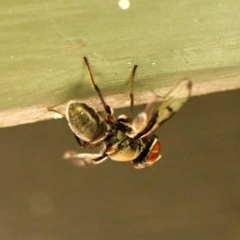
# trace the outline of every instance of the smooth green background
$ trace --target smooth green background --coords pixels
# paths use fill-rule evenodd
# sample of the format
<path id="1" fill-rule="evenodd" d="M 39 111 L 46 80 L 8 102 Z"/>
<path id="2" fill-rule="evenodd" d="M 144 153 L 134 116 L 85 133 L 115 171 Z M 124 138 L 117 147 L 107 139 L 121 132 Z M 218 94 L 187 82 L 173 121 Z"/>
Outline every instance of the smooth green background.
<path id="1" fill-rule="evenodd" d="M 124 94 L 126 101 L 129 88 L 128 80 L 133 64 L 139 65 L 135 87 L 136 94 L 174 85 L 180 79 L 186 77 L 191 79 L 195 84 L 218 79 L 226 79 L 227 85 L 231 85 L 231 77 L 240 76 L 240 1 L 236 0 L 226 1 L 213 0 L 191 1 L 182 0 L 146 1 L 130 1 L 130 8 L 126 10 L 119 8 L 118 1 L 76 0 L 61 1 L 53 0 L 39 0 L 33 1 L 14 0 L 10 1 L 2 1 L 0 9 L 1 20 L 0 57 L 0 111 L 6 114 L 1 116 L 2 121 L 10 121 L 7 116 L 23 118 L 20 113 L 19 117 L 16 112 L 24 112 L 26 108 L 32 108 L 31 114 L 25 113 L 25 118 L 22 122 L 34 121 L 34 117 L 43 119 L 49 117 L 43 110 L 47 107 L 64 103 L 73 98 L 85 99 L 96 95 L 90 86 L 82 60 L 83 54 L 89 58 L 95 77 L 105 96 L 113 96 L 120 93 Z M 124 103 L 115 98 L 113 107 L 118 107 Z"/>

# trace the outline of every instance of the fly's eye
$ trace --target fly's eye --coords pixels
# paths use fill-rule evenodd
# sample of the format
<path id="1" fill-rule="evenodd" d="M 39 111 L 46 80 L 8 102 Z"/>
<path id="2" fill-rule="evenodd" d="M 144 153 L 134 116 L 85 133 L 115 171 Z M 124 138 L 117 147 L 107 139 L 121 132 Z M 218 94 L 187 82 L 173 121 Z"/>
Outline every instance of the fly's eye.
<path id="1" fill-rule="evenodd" d="M 151 165 L 160 159 L 161 155 L 160 156 L 160 151 L 161 147 L 159 141 L 155 141 L 152 146 L 148 155 L 146 159 L 146 163 L 149 165 Z"/>
<path id="2" fill-rule="evenodd" d="M 146 167 L 152 166 L 155 162 L 159 160 L 161 157 L 160 153 L 161 147 L 160 143 L 157 138 L 153 138 L 151 141 L 150 145 L 147 146 L 149 147 L 144 150 L 145 151 L 144 156 L 141 156 L 136 159 L 132 161 L 133 167 L 136 169 L 142 169 Z"/>

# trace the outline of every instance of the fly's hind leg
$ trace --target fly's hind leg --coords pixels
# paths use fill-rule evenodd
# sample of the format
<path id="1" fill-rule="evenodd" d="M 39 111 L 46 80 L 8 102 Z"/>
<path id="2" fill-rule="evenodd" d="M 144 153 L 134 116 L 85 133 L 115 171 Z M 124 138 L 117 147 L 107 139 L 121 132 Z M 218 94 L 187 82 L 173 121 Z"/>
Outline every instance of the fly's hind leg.
<path id="1" fill-rule="evenodd" d="M 65 113 L 64 113 L 59 110 L 55 109 L 55 107 L 48 107 L 47 109 L 48 111 L 56 113 L 62 116 L 62 117 L 66 117 Z"/>
<path id="2" fill-rule="evenodd" d="M 103 154 L 96 154 L 82 153 L 80 154 L 75 152 L 69 151 L 67 151 L 64 156 L 64 159 L 72 161 L 75 165 L 82 167 L 94 165 L 99 164 L 106 160 L 108 157 L 107 155 Z"/>

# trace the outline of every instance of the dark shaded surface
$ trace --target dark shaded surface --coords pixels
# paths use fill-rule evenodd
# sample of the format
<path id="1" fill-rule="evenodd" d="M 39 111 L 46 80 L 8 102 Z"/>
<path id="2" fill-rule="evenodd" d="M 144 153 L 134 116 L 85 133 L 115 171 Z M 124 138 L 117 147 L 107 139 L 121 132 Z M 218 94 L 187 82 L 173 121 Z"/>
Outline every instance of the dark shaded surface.
<path id="1" fill-rule="evenodd" d="M 161 128 L 158 133 L 162 143 L 162 160 L 152 167 L 144 170 L 134 170 L 129 163 L 119 163 L 108 161 L 98 166 L 86 169 L 78 168 L 60 159 L 66 149 L 79 149 L 64 119 L 4 129 L 0 129 L 1 154 L 0 179 L 1 184 L 0 215 L 0 238 L 6 240 L 15 239 L 26 240 L 85 239 L 89 240 L 98 239 L 160 239 L 171 240 L 202 239 L 206 240 L 233 239 L 240 239 L 240 146 L 240 106 L 239 101 L 240 91 L 232 91 L 200 97 L 192 97 L 183 110 Z"/>

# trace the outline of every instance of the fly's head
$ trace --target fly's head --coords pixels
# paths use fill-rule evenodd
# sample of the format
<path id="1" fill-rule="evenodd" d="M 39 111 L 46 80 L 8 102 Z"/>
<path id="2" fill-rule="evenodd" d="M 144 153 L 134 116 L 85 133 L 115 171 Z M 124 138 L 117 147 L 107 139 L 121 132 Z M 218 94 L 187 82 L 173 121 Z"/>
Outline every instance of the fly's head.
<path id="1" fill-rule="evenodd" d="M 146 145 L 145 149 L 143 151 L 137 158 L 132 161 L 133 167 L 137 169 L 142 169 L 148 166 L 151 166 L 161 158 L 160 152 L 161 148 L 161 146 L 159 140 L 158 141 L 157 137 L 152 137 Z"/>

